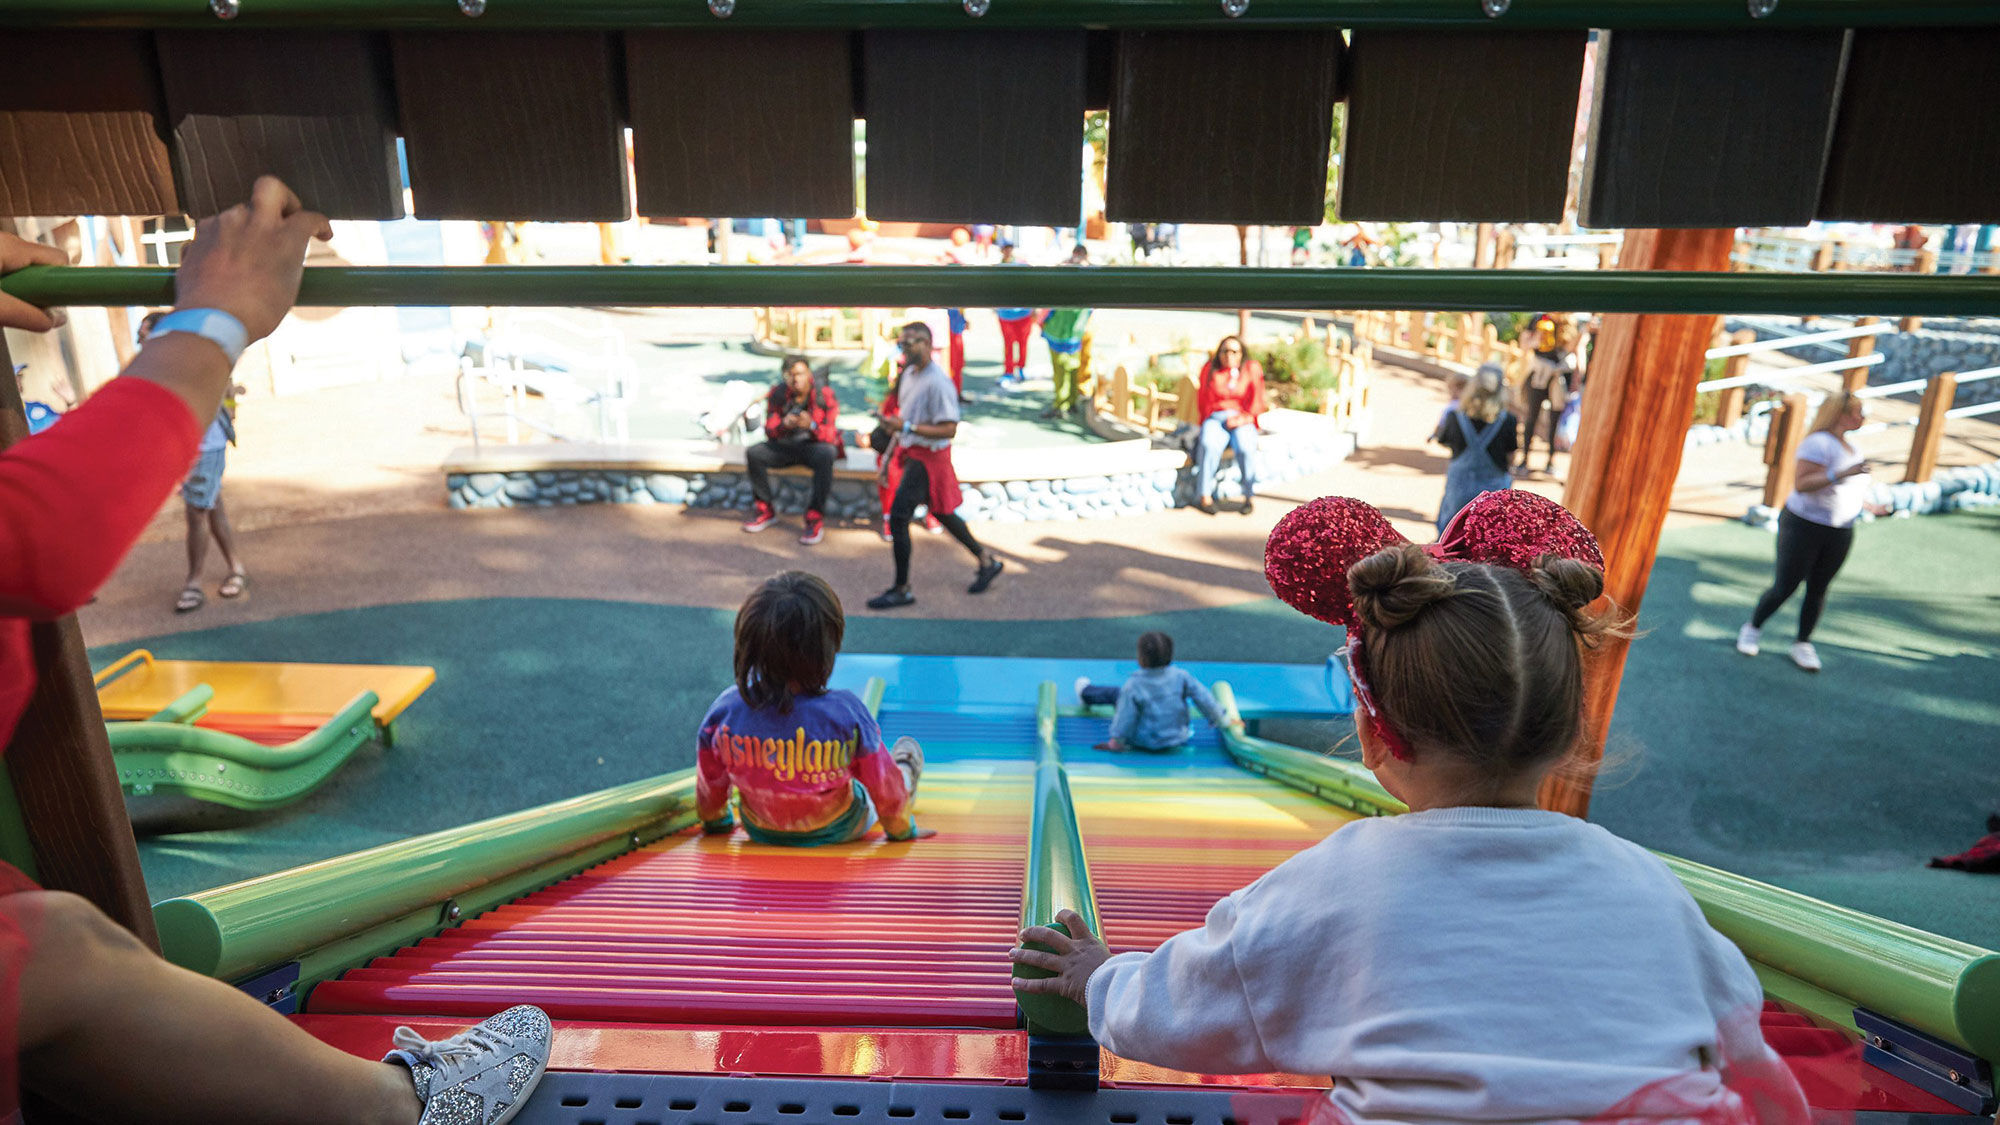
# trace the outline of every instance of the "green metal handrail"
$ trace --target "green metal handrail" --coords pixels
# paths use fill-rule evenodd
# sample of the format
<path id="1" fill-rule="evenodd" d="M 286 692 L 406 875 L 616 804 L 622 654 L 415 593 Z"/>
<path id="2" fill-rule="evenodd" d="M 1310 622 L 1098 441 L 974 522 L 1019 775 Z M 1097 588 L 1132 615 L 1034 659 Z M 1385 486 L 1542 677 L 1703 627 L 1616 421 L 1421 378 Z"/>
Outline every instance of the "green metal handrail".
<path id="1" fill-rule="evenodd" d="M 1100 938 L 1102 933 L 1081 836 L 1056 737 L 1057 689 L 1051 681 L 1040 686 L 1037 712 L 1038 748 L 1027 866 L 1020 919 L 1022 927 L 1044 925 L 1068 931 L 1054 920 L 1059 909 L 1073 909 Z M 1087 1035 L 1088 1019 L 1082 1007 L 1060 996 L 1015 992 L 1031 1034 Z M 1014 964 L 1013 976 L 1032 979 L 1052 976 L 1048 971 Z"/>
<path id="2" fill-rule="evenodd" d="M 717 18 L 701 0 L 495 0 L 474 20 L 449 3 L 402 0 L 247 0 L 225 26 L 289 26 L 381 28 L 885 28 L 1402 27 L 1413 28 L 1695 28 L 1728 29 L 1883 26 L 1986 26 L 1996 22 L 1994 7 L 1976 0 L 1910 0 L 1902 4 L 1877 0 L 1783 0 L 1761 19 L 1741 0 L 1520 0 L 1497 17 L 1487 16 L 1478 0 L 1251 0 L 1240 16 L 1230 17 L 1216 0 L 993 0 L 983 17 L 973 18 L 959 0 L 741 0 L 728 18 Z M 0 0 L 0 26 L 225 27 L 201 0 Z"/>
<path id="3" fill-rule="evenodd" d="M 1244 729 L 1230 683 L 1218 681 L 1211 690 L 1228 723 L 1220 731 L 1225 749 L 1242 767 L 1266 775 L 1365 816 L 1394 815 L 1408 810 L 1406 806 L 1382 788 L 1370 771 L 1356 764 L 1248 735 Z"/>
<path id="4" fill-rule="evenodd" d="M 114 722 L 108 725 L 108 738 L 122 789 L 131 795 L 176 794 L 243 810 L 261 811 L 278 808 L 303 798 L 332 776 L 356 750 L 378 735 L 372 712 L 380 700 L 373 691 L 363 691 L 326 722 L 298 739 L 272 747 L 229 732 L 192 725 L 212 693 L 202 684 L 173 704 L 185 717 L 169 721 Z"/>
<path id="5" fill-rule="evenodd" d="M 1034 267 L 830 266 L 753 266 L 319 267 L 306 270 L 297 303 L 308 306 L 351 306 L 1010 307 L 1366 309 L 1498 312 L 1557 308 L 1607 313 L 1732 314 L 2000 315 L 2000 277 L 1862 273 L 1790 274 L 1646 271 Z M 42 267 L 24 269 L 0 278 L 0 291 L 42 306 L 164 305 L 173 303 L 173 268 Z"/>
<path id="6" fill-rule="evenodd" d="M 1818 1014 L 1849 1024 L 1850 1016 L 1842 1007 L 1864 1007 L 1954 1043 L 1990 1060 L 2000 1060 L 2000 954 L 1676 857 L 1657 853 L 1682 882 L 1711 924 L 1742 950 L 1774 993 L 1805 1000 Z M 1379 796 L 1368 800 L 1378 812 L 1403 811 L 1403 807 L 1359 767 L 1324 756 L 1247 737 L 1232 727 L 1222 732 L 1230 753 L 1255 771 L 1350 808 L 1357 808 L 1336 794 L 1359 795 L 1372 788 Z M 1233 700 L 1225 683 L 1214 687 L 1218 703 L 1233 716 Z"/>
<path id="7" fill-rule="evenodd" d="M 209 684 L 198 684 L 147 718 L 148 722 L 161 723 L 190 724 L 204 716 L 213 700 L 214 690 Z"/>
<path id="8" fill-rule="evenodd" d="M 614 837 L 627 836 L 634 842 L 693 823 L 695 771 L 684 770 L 458 827 L 411 838 L 157 904 L 154 911 L 163 953 L 171 962 L 207 975 L 233 980 L 294 958 L 304 951 L 424 908 L 439 910 L 455 895 Z"/>

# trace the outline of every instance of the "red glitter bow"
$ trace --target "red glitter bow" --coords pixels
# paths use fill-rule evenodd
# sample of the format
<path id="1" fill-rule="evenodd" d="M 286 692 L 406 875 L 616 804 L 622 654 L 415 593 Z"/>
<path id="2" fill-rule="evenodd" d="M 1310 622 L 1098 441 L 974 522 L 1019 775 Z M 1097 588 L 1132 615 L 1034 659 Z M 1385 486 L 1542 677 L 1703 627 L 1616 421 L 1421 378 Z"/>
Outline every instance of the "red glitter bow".
<path id="1" fill-rule="evenodd" d="M 1265 561 L 1266 580 L 1282 601 L 1310 616 L 1348 630 L 1348 665 L 1358 698 L 1374 729 L 1395 756 L 1408 761 L 1408 747 L 1381 716 L 1366 680 L 1362 657 L 1362 636 L 1347 578 L 1351 566 L 1380 550 L 1409 543 L 1374 506 L 1350 497 L 1322 497 L 1292 511 L 1279 521 L 1266 542 Z M 1526 570 L 1542 556 L 1554 555 L 1586 563 L 1601 570 L 1605 566 L 1597 539 L 1558 503 L 1526 491 L 1509 489 L 1483 493 L 1454 516 L 1439 541 L 1424 550 L 1438 561 L 1470 561 Z"/>

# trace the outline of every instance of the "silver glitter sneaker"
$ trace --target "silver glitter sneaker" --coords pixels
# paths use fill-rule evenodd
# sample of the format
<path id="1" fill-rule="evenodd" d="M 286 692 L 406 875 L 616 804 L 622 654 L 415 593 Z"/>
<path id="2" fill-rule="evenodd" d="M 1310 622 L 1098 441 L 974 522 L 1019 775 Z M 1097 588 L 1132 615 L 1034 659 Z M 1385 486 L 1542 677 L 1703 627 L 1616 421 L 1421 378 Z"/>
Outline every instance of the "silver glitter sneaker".
<path id="1" fill-rule="evenodd" d="M 427 1040 L 408 1027 L 397 1027 L 392 1039 L 395 1047 L 383 1060 L 407 1065 L 424 1108 L 418 1125 L 502 1125 L 515 1117 L 546 1070 L 552 1038 L 552 1025 L 541 1009 L 523 1004 L 504 1011 L 459 1034 L 438 1042 Z"/>

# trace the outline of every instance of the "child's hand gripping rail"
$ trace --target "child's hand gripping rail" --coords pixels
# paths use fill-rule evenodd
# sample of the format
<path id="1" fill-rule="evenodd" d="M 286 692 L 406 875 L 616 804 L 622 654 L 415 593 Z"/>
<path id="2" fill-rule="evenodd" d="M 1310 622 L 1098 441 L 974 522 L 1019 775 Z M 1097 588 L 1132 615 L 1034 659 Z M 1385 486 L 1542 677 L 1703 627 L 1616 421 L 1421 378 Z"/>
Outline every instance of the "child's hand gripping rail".
<path id="1" fill-rule="evenodd" d="M 1038 706 L 1038 748 L 1034 797 L 1021 918 L 1022 929 L 1040 925 L 1068 935 L 1070 929 L 1057 920 L 1058 911 L 1072 911 L 1093 934 L 1101 931 L 1078 825 L 1056 739 L 1056 686 L 1046 681 L 1041 685 Z M 1020 991 L 1015 992 L 1030 1034 L 1029 1080 L 1031 1087 L 1095 1088 L 1099 1049 L 1088 1036 L 1088 1017 L 1082 1006 L 1064 996 Z M 1019 979 L 1042 979 L 1055 975 L 1045 970 L 1015 963 L 1012 974 Z M 1053 953 L 1047 945 L 1035 944 L 1027 947 Z"/>

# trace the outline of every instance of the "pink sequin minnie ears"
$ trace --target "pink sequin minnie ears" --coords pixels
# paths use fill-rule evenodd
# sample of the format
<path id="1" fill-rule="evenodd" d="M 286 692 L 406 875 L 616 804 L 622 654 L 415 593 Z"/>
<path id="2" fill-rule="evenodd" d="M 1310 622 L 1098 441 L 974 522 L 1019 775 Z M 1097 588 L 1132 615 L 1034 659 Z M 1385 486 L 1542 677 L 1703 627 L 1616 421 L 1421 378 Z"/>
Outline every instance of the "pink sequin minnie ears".
<path id="1" fill-rule="evenodd" d="M 1362 632 L 1348 583 L 1349 568 L 1380 550 L 1409 543 L 1374 506 L 1350 497 L 1323 497 L 1296 509 L 1279 521 L 1266 542 L 1265 562 L 1266 579 L 1279 598 L 1306 615 L 1348 630 L 1348 661 L 1358 700 L 1377 734 L 1398 758 L 1409 759 L 1408 747 L 1383 719 L 1366 681 L 1362 655 Z M 1469 561 L 1526 570 L 1542 556 L 1554 555 L 1586 563 L 1601 570 L 1605 566 L 1597 539 L 1558 503 L 1526 491 L 1509 489 L 1484 493 L 1457 513 L 1438 542 L 1423 549 L 1437 561 Z"/>

